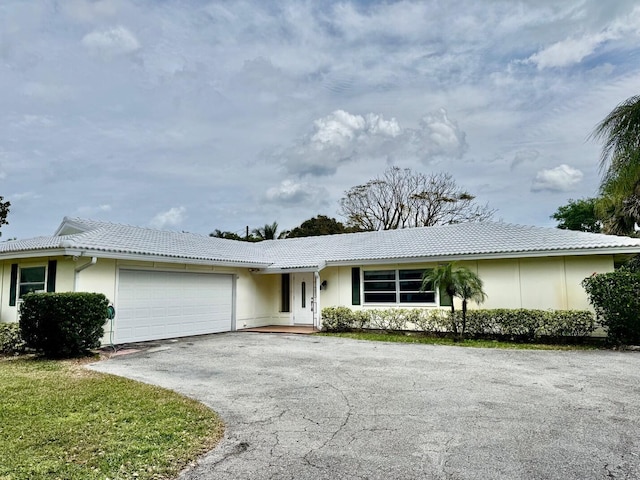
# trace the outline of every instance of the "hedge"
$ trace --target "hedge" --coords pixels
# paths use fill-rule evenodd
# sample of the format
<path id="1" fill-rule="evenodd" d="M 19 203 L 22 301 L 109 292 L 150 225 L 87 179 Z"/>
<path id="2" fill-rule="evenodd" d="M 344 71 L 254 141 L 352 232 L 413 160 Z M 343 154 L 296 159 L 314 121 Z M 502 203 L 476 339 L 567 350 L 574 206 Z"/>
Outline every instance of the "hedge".
<path id="1" fill-rule="evenodd" d="M 599 321 L 607 331 L 608 339 L 613 342 L 623 344 L 640 344 L 640 273 L 626 268 L 612 272 L 593 275 L 583 280 L 582 284 L 585 289 L 594 308 Z"/>
<path id="2" fill-rule="evenodd" d="M 467 311 L 467 334 L 472 337 L 491 336 L 511 338 L 524 341 L 531 341 L 543 337 L 586 337 L 595 330 L 595 318 L 591 311 L 561 310 L 552 311 L 528 309 L 481 309 Z M 373 329 L 387 331 L 413 330 L 428 333 L 454 333 L 453 322 L 455 321 L 459 330 L 461 329 L 462 313 L 457 311 L 453 320 L 449 311 L 438 309 L 402 309 L 398 308 L 363 310 L 354 311 L 346 307 L 326 307 L 322 312 L 323 330 L 333 332 L 363 329 Z"/>
<path id="3" fill-rule="evenodd" d="M 11 355 L 15 355 L 26 352 L 26 344 L 21 334 L 20 328 L 18 323 L 0 323 L 0 354 Z"/>
<path id="4" fill-rule="evenodd" d="M 80 356 L 85 354 L 91 349 L 100 346 L 101 339 L 104 334 L 104 327 L 107 317 L 108 300 L 103 294 L 78 292 L 71 293 L 33 293 L 25 296 L 19 310 L 20 316 L 20 328 L 27 346 L 48 357 L 56 358 Z"/>

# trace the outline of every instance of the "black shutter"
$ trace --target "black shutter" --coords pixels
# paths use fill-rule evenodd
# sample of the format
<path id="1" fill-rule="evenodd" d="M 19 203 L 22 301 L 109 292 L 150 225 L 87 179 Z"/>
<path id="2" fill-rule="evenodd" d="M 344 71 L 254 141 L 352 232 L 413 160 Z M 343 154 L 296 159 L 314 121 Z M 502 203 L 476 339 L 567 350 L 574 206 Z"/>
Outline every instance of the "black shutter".
<path id="1" fill-rule="evenodd" d="M 18 281 L 18 264 L 12 264 L 11 267 L 10 285 L 9 300 L 9 306 L 16 306 L 17 279 Z"/>
<path id="2" fill-rule="evenodd" d="M 286 273 L 281 275 L 281 312 L 290 312 L 290 274 Z"/>
<path id="3" fill-rule="evenodd" d="M 352 305 L 361 305 L 360 290 L 360 267 L 352 267 Z"/>
<path id="4" fill-rule="evenodd" d="M 48 292 L 55 292 L 56 273 L 57 267 L 57 260 L 50 260 L 48 263 L 47 283 L 46 290 Z"/>

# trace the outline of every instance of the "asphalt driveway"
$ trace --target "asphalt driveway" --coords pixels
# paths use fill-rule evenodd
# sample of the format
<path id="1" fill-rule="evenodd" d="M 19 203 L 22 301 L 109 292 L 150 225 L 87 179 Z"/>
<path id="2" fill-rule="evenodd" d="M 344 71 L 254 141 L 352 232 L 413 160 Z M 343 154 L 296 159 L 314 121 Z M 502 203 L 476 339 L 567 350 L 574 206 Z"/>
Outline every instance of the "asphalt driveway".
<path id="1" fill-rule="evenodd" d="M 92 368 L 167 387 L 197 399 L 219 412 L 227 426 L 223 442 L 180 478 L 187 480 L 200 479 L 558 479 L 640 479 L 640 353 L 603 351 L 519 351 L 365 342 L 325 337 L 247 333 L 228 333 L 166 342 L 157 348 L 97 363 Z"/>

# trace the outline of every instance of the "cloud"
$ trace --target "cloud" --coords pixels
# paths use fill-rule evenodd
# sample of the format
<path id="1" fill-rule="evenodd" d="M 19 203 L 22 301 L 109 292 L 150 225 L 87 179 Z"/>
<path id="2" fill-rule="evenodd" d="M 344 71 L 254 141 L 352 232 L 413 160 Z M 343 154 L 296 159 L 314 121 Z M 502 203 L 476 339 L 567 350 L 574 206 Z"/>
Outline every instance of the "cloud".
<path id="1" fill-rule="evenodd" d="M 352 114 L 344 110 L 337 110 L 330 114 L 314 121 L 312 132 L 296 141 L 292 146 L 277 152 L 272 156 L 278 158 L 288 173 L 296 175 L 313 175 L 318 176 L 334 174 L 341 165 L 361 161 L 370 161 L 374 159 L 383 159 L 388 163 L 410 159 L 418 160 L 426 164 L 439 157 L 460 158 L 468 148 L 465 138 L 465 134 L 456 124 L 448 118 L 446 110 L 441 109 L 422 117 L 416 129 L 402 127 L 396 118 L 386 119 L 382 114 L 370 113 L 364 115 Z"/>
<path id="2" fill-rule="evenodd" d="M 596 35 L 590 35 L 579 38 L 570 38 L 556 43 L 536 53 L 529 57 L 528 61 L 535 64 L 539 70 L 546 68 L 561 67 L 566 67 L 581 62 L 584 58 L 593 53 L 598 46 L 606 39 L 606 35 L 598 34 Z"/>
<path id="3" fill-rule="evenodd" d="M 103 17 L 109 17 L 115 15 L 119 8 L 120 0 L 66 0 L 59 5 L 63 12 L 71 18 L 77 21 L 84 22 L 90 22 Z"/>
<path id="4" fill-rule="evenodd" d="M 138 40 L 129 30 L 122 26 L 119 26 L 104 30 L 96 30 L 84 36 L 81 43 L 91 51 L 108 55 L 117 55 L 130 53 L 139 49 L 140 45 Z"/>
<path id="5" fill-rule="evenodd" d="M 532 162 L 536 160 L 540 155 L 539 151 L 532 149 L 523 149 L 525 150 L 520 150 L 516 152 L 510 166 L 511 170 L 513 170 L 520 165 L 527 162 Z"/>
<path id="6" fill-rule="evenodd" d="M 564 39 L 549 46 L 530 56 L 526 62 L 535 64 L 539 70 L 557 67 L 567 67 L 579 63 L 588 56 L 594 53 L 607 42 L 622 40 L 629 42 L 631 38 L 640 36 L 640 7 L 636 7 L 627 15 L 623 18 L 614 20 L 602 30 Z"/>
<path id="7" fill-rule="evenodd" d="M 324 199 L 327 195 L 326 189 L 322 188 L 314 187 L 308 183 L 304 182 L 296 182 L 289 179 L 285 179 L 277 186 L 269 188 L 266 192 L 265 197 L 266 201 L 270 203 L 283 204 L 315 204 L 324 203 Z"/>
<path id="8" fill-rule="evenodd" d="M 151 220 L 150 224 L 152 227 L 160 229 L 168 227 L 174 227 L 180 224 L 184 220 L 185 216 L 186 208 L 181 206 L 182 207 L 174 207 L 164 212 L 159 213 Z"/>
<path id="9" fill-rule="evenodd" d="M 552 169 L 545 169 L 541 170 L 537 173 L 530 191 L 537 192 L 545 191 L 554 192 L 565 192 L 570 191 L 582 180 L 583 176 L 582 172 L 565 164 Z"/>
<path id="10" fill-rule="evenodd" d="M 110 212 L 112 209 L 111 205 L 107 204 L 103 204 L 98 206 L 82 206 L 77 209 L 78 214 L 83 215 L 91 215 L 98 214 L 104 212 Z"/>

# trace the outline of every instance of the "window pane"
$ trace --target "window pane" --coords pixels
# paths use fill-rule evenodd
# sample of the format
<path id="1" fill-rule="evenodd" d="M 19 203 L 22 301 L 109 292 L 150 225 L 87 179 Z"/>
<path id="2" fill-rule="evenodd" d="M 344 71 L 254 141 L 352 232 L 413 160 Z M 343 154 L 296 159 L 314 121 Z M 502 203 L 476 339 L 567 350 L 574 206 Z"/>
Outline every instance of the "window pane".
<path id="1" fill-rule="evenodd" d="M 401 280 L 408 279 L 422 279 L 423 273 L 426 271 L 422 269 L 415 269 L 411 270 L 400 270 L 399 273 L 399 277 Z"/>
<path id="2" fill-rule="evenodd" d="M 383 271 L 367 271 L 363 272 L 365 281 L 370 280 L 391 280 L 395 281 L 395 270 L 387 270 Z"/>
<path id="3" fill-rule="evenodd" d="M 365 292 L 364 295 L 366 303 L 396 303 L 396 295 L 394 291 L 394 293 L 390 293 L 372 292 L 374 293 Z"/>
<path id="4" fill-rule="evenodd" d="M 29 293 L 43 291 L 45 290 L 45 284 L 43 283 L 33 283 L 29 284 L 24 284 L 20 285 L 19 292 L 19 298 L 21 298 L 25 295 Z"/>
<path id="5" fill-rule="evenodd" d="M 452 298 L 447 294 L 446 290 L 442 289 L 440 289 L 440 300 L 439 302 L 440 306 L 451 306 L 452 304 Z"/>
<path id="6" fill-rule="evenodd" d="M 382 291 L 395 292 L 395 282 L 364 282 L 364 288 L 365 292 L 374 291 Z"/>
<path id="7" fill-rule="evenodd" d="M 32 267 L 24 268 L 20 269 L 20 283 L 40 282 L 44 283 L 45 279 L 45 269 L 44 265 L 39 267 Z"/>
<path id="8" fill-rule="evenodd" d="M 301 284 L 301 300 L 302 298 L 301 304 L 301 308 L 306 308 L 306 282 L 303 281 Z"/>
<path id="9" fill-rule="evenodd" d="M 435 292 L 425 292 L 421 293 L 400 293 L 400 303 L 435 303 Z"/>
<path id="10" fill-rule="evenodd" d="M 400 284 L 400 290 L 403 291 L 418 291 L 420 290 L 422 285 L 422 281 L 421 280 L 419 281 L 401 281 Z"/>

